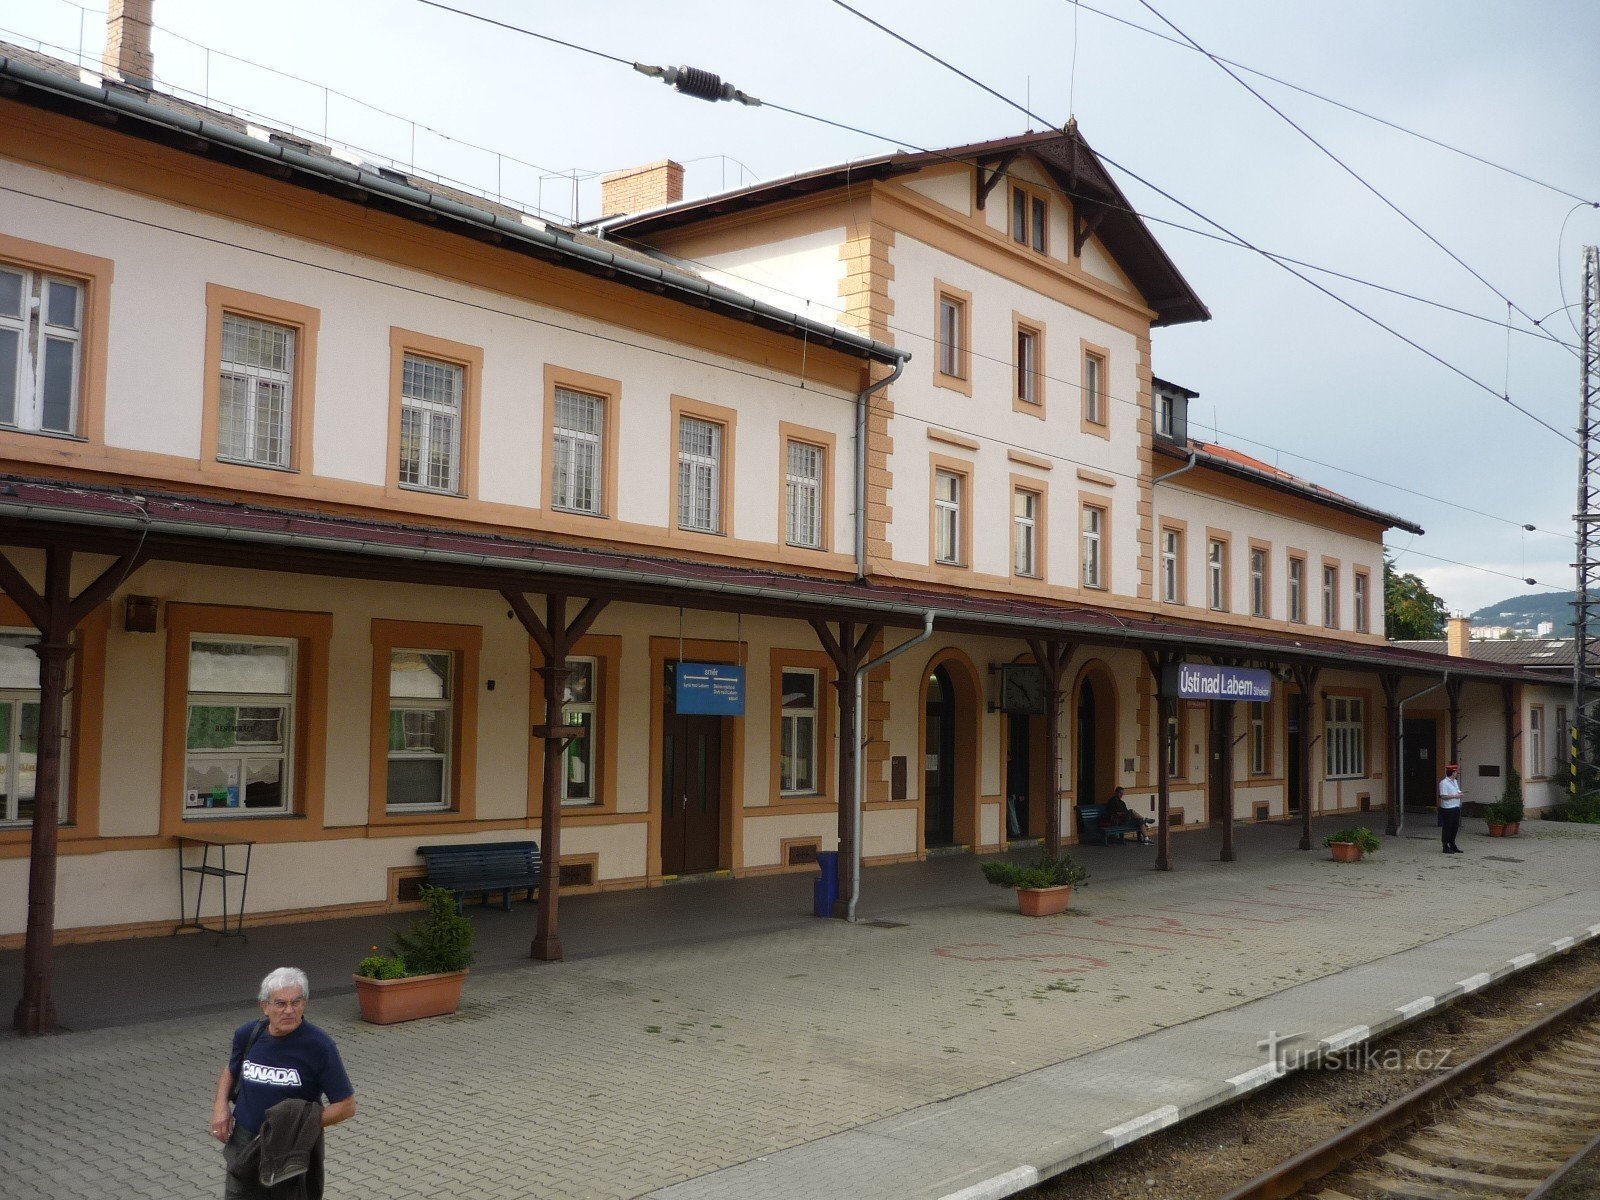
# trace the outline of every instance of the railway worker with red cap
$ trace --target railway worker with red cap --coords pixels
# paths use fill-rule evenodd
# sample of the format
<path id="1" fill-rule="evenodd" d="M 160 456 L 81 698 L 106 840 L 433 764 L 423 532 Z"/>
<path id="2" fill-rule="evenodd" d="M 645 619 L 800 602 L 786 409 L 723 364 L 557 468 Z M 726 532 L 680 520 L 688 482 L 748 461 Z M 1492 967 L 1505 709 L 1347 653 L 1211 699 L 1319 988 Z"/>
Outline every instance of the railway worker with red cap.
<path id="1" fill-rule="evenodd" d="M 1449 764 L 1438 786 L 1438 801 L 1443 849 L 1444 854 L 1456 854 L 1463 853 L 1455 843 L 1461 821 L 1462 790 L 1458 781 L 1458 764 Z"/>

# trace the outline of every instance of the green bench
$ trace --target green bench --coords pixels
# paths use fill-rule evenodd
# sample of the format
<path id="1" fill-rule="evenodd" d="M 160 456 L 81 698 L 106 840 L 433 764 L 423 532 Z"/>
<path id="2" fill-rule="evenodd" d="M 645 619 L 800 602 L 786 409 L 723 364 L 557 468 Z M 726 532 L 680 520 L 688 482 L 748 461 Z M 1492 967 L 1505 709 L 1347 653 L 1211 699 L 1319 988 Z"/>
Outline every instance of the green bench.
<path id="1" fill-rule="evenodd" d="M 428 884 L 447 888 L 456 894 L 458 913 L 466 896 L 481 896 L 486 907 L 492 894 L 501 894 L 503 910 L 510 911 L 513 891 L 525 891 L 530 900 L 537 890 L 541 859 L 538 843 L 533 841 L 513 841 L 420 846 L 417 853 L 425 859 Z"/>
<path id="2" fill-rule="evenodd" d="M 1099 821 L 1104 811 L 1104 805 L 1078 805 L 1077 809 L 1079 828 L 1079 841 L 1083 844 L 1108 845 L 1112 842 L 1123 843 L 1127 834 L 1139 834 L 1143 823 L 1137 816 L 1129 823 L 1101 827 Z"/>

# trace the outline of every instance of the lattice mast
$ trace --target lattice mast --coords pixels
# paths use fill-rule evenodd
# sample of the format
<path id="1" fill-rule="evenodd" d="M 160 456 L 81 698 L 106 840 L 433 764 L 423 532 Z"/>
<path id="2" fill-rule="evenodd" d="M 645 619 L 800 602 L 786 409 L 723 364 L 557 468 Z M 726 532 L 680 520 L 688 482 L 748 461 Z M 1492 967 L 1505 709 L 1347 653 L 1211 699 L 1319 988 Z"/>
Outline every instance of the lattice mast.
<path id="1" fill-rule="evenodd" d="M 1573 751 L 1575 764 L 1595 763 L 1600 716 L 1588 708 L 1600 697 L 1600 249 L 1591 245 L 1584 248 L 1580 354 L 1579 479 L 1575 520 L 1578 552 L 1574 627 L 1574 714 Z"/>

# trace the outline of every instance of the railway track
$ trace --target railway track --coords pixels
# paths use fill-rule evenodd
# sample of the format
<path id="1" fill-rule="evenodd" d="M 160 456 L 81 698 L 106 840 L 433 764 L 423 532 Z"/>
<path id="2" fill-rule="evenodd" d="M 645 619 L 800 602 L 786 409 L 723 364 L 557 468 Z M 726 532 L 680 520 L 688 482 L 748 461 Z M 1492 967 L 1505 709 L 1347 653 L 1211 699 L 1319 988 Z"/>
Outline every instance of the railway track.
<path id="1" fill-rule="evenodd" d="M 1562 1178 L 1600 1142 L 1600 991 L 1596 989 L 1230 1194 L 1224 1200 L 1279 1200 L 1302 1196 L 1330 1200 L 1471 1200 L 1544 1197 L 1558 1190 Z"/>

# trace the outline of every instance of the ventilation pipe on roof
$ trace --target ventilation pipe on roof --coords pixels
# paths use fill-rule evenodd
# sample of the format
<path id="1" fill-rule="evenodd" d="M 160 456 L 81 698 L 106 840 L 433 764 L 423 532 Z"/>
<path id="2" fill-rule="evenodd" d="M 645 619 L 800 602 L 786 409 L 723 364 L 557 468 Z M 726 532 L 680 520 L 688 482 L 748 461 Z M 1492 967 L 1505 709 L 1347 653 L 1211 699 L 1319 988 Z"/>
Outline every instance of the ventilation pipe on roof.
<path id="1" fill-rule="evenodd" d="M 870 384 L 857 395 L 857 416 L 855 436 L 855 501 L 854 546 L 857 582 L 866 580 L 867 530 L 867 471 L 868 453 L 867 440 L 869 403 L 872 394 L 887 387 L 900 377 L 911 355 L 907 354 L 897 358 L 891 373 L 879 381 Z"/>

